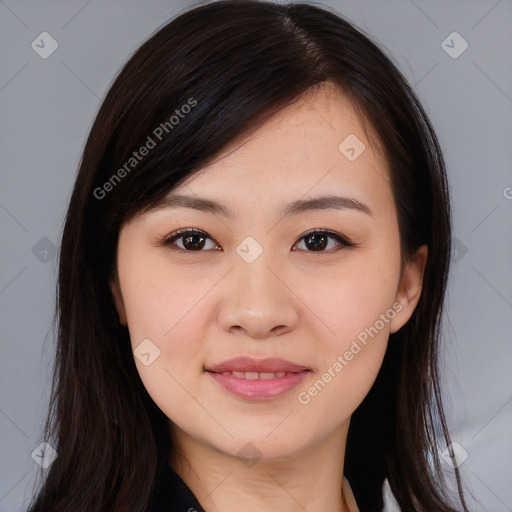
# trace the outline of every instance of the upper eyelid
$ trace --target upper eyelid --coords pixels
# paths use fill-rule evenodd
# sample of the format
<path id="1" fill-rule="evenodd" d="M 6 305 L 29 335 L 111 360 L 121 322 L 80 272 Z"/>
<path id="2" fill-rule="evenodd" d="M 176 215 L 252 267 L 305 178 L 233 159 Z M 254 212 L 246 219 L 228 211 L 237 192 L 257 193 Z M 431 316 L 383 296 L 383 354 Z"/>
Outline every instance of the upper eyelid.
<path id="1" fill-rule="evenodd" d="M 191 233 L 196 233 L 204 235 L 213 240 L 215 239 L 206 232 L 202 230 L 195 228 L 181 228 L 170 233 L 164 237 L 164 241 L 180 235 L 185 235 Z M 335 235 L 345 237 L 341 233 L 325 228 L 315 228 L 306 231 L 299 235 L 299 239 L 309 234 L 320 232 L 335 236 Z"/>

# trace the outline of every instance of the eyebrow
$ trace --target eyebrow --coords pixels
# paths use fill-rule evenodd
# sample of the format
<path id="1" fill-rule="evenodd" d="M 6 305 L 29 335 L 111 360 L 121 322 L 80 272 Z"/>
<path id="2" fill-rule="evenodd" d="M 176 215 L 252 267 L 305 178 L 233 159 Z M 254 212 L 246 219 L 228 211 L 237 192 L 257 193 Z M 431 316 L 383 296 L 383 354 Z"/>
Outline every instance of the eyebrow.
<path id="1" fill-rule="evenodd" d="M 331 209 L 341 210 L 348 209 L 358 211 L 371 216 L 373 211 L 365 204 L 354 198 L 334 195 L 325 195 L 310 199 L 303 199 L 297 200 L 285 206 L 281 210 L 282 216 L 286 216 L 298 214 L 308 211 Z M 231 219 L 237 217 L 230 208 L 214 200 L 187 195 L 173 194 L 165 197 L 151 208 L 149 211 L 157 210 L 167 208 L 190 208 L 211 213 L 220 215 L 226 218 Z"/>

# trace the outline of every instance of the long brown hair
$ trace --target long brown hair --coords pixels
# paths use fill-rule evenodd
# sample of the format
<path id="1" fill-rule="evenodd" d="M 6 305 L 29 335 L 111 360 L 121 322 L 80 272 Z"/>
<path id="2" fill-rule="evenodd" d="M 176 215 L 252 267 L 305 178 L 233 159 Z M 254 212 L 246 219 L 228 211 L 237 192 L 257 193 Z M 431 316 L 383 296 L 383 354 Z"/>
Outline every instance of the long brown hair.
<path id="1" fill-rule="evenodd" d="M 383 365 L 370 392 L 351 418 L 344 468 L 362 512 L 382 510 L 382 486 L 386 477 L 401 510 L 452 512 L 438 454 L 439 447 L 451 444 L 442 407 L 438 365 L 441 315 L 449 267 L 451 240 L 450 204 L 444 160 L 434 130 L 413 90 L 389 58 L 361 31 L 330 9 L 307 3 L 276 3 L 254 0 L 223 0 L 189 9 L 157 31 L 131 57 L 115 79 L 100 108 L 87 140 L 67 213 L 60 252 L 55 324 L 59 324 L 52 390 L 44 438 L 58 453 L 28 512 L 147 511 L 155 482 L 173 449 L 167 428 L 168 420 L 144 389 L 135 365 L 127 328 L 119 323 L 108 283 L 113 274 L 119 229 L 125 221 L 155 203 L 238 137 L 257 127 L 308 90 L 327 81 L 337 85 L 352 101 L 364 120 L 374 128 L 385 151 L 398 217 L 403 264 L 422 243 L 429 246 L 421 298 L 410 320 L 390 340 Z M 150 138 L 157 143 L 145 157 L 127 165 L 134 152 Z M 459 473 L 455 469 L 460 503 L 466 509 Z M 177 109 L 184 114 L 174 123 Z"/>

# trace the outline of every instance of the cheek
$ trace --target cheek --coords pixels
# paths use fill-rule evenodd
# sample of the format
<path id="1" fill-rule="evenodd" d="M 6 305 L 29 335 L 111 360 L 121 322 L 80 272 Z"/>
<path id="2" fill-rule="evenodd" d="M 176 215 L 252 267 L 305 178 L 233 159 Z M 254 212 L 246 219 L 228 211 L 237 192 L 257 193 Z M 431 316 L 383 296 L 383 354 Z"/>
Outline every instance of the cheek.
<path id="1" fill-rule="evenodd" d="M 395 315 L 392 306 L 395 300 L 399 269 L 398 256 L 396 265 L 380 260 L 376 263 L 369 258 L 349 265 L 336 275 L 331 275 L 324 279 L 316 279 L 314 287 L 303 291 L 303 297 L 307 297 L 306 304 L 322 321 L 327 339 L 331 341 L 326 345 L 339 351 L 344 349 L 354 339 L 360 334 L 363 341 L 365 329 L 370 328 L 378 321 L 377 330 L 389 333 L 389 320 Z M 379 318 L 389 312 L 383 325 Z"/>
<path id="2" fill-rule="evenodd" d="M 194 348 L 195 318 L 201 308 L 201 299 L 208 290 L 208 286 L 201 286 L 201 280 L 191 279 L 191 275 L 178 272 L 172 272 L 158 264 L 144 266 L 140 265 L 132 266 L 137 272 L 127 272 L 124 277 L 123 296 L 132 343 L 135 347 L 144 338 L 151 338 L 161 347 L 173 340 L 184 340 L 188 343 L 176 343 L 176 348 L 185 347 L 189 350 Z"/>
<path id="3" fill-rule="evenodd" d="M 165 271 L 158 265 L 138 265 L 131 267 L 126 264 L 124 274 L 120 276 L 123 287 L 123 297 L 134 358 L 139 375 L 150 396 L 166 414 L 181 407 L 190 397 L 184 390 L 183 385 L 193 395 L 195 383 L 202 372 L 202 326 L 196 321 L 204 303 L 200 301 L 209 288 L 181 274 Z M 150 353 L 149 357 L 137 357 L 142 354 Z M 152 362 L 146 366 L 148 359 Z"/>
<path id="4" fill-rule="evenodd" d="M 323 315 L 329 327 L 329 334 L 324 337 L 317 337 L 317 363 L 314 376 L 298 391 L 297 401 L 309 413 L 326 417 L 324 428 L 328 430 L 349 418 L 370 390 L 380 369 L 386 351 L 389 335 L 390 322 L 395 313 L 389 293 L 384 283 L 381 289 L 375 286 L 363 287 L 360 280 L 344 282 L 339 288 L 334 301 L 323 303 Z"/>
<path id="5" fill-rule="evenodd" d="M 307 408 L 328 411 L 334 423 L 350 416 L 364 398 L 372 386 L 379 371 L 386 351 L 391 321 L 394 317 L 399 307 L 395 301 L 395 294 L 399 271 L 399 253 L 383 258 L 369 258 L 345 269 L 342 273 L 323 281 L 318 281 L 314 293 L 308 297 L 307 305 L 322 321 L 315 330 L 321 328 L 325 335 L 317 338 L 318 354 L 316 375 L 299 391 L 298 401 Z"/>
<path id="6" fill-rule="evenodd" d="M 202 374 L 202 365 L 204 360 L 201 327 L 197 322 L 195 315 L 199 297 L 191 296 L 185 298 L 181 292 L 170 287 L 166 287 L 163 281 L 158 285 L 147 287 L 145 294 L 133 296 L 127 307 L 127 313 L 129 329 L 136 367 L 143 384 L 151 398 L 166 416 L 173 419 L 189 418 L 185 424 L 201 414 L 201 410 L 191 398 L 198 394 L 198 382 Z M 154 351 L 158 355 L 148 366 L 137 355 L 139 343 L 149 338 L 149 352 Z"/>

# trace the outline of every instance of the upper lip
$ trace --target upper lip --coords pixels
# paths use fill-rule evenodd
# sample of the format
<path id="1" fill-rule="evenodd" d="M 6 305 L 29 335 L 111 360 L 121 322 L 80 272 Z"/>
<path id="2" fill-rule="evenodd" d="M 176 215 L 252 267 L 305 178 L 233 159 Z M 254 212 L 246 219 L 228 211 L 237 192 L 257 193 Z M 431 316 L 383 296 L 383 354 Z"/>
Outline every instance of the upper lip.
<path id="1" fill-rule="evenodd" d="M 309 368 L 278 358 L 255 359 L 248 357 L 236 357 L 212 366 L 205 367 L 206 371 L 218 373 L 238 371 L 243 372 L 274 373 L 278 372 L 297 373 L 308 370 Z"/>

